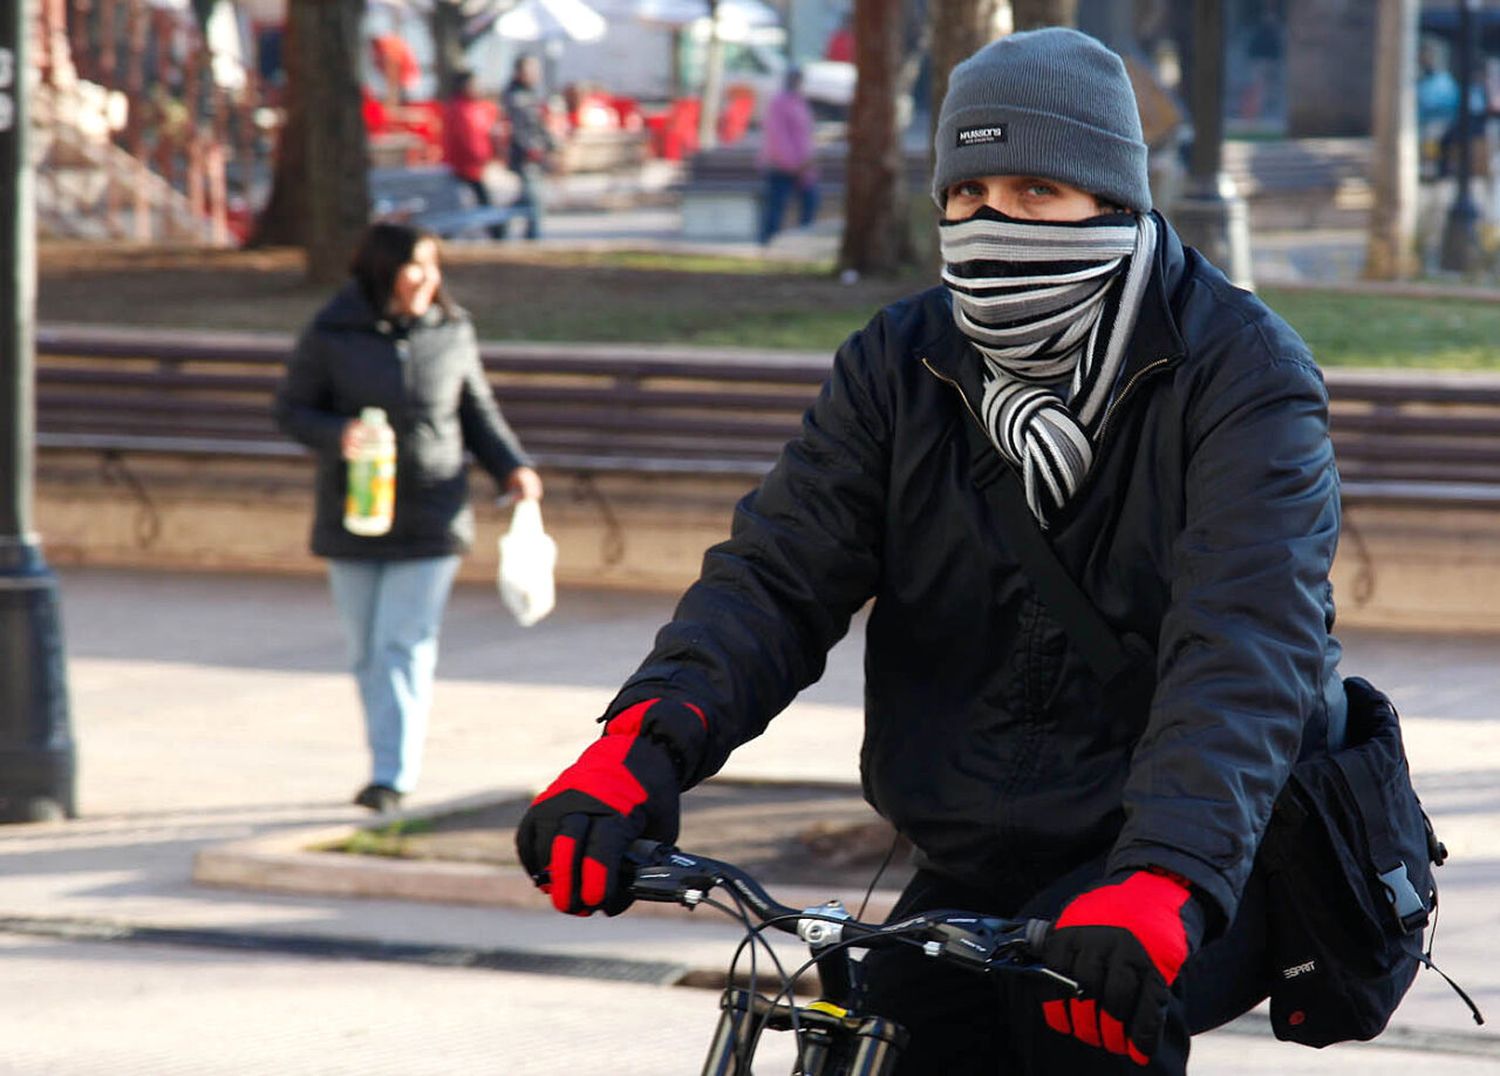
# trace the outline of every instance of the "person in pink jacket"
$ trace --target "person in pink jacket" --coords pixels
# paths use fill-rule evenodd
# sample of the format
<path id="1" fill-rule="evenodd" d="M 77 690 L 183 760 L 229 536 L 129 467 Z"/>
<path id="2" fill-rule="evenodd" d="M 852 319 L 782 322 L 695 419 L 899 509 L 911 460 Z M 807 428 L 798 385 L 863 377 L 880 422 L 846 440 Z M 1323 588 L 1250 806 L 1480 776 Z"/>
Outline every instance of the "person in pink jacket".
<path id="1" fill-rule="evenodd" d="M 800 223 L 804 228 L 815 219 L 818 203 L 813 117 L 809 104 L 801 92 L 802 72 L 792 67 L 786 75 L 783 89 L 769 103 L 763 123 L 759 163 L 765 175 L 760 243 L 767 245 L 780 228 L 787 203 L 794 191 L 800 196 Z"/>

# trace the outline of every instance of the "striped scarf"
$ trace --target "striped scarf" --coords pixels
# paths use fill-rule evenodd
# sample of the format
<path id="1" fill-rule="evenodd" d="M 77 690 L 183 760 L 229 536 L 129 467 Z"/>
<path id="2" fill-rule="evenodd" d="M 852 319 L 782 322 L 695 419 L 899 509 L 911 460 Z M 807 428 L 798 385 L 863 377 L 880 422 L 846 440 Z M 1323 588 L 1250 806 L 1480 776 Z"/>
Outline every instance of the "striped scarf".
<path id="1" fill-rule="evenodd" d="M 1130 218 L 1117 215 L 1065 223 L 1019 221 L 983 208 L 974 218 L 940 224 L 940 249 L 945 266 L 941 277 L 952 295 L 956 324 L 985 360 L 985 375 L 980 417 L 996 448 L 1021 471 L 1028 504 L 1042 525 L 1079 490 L 1093 463 L 1107 405 L 1113 393 L 1148 280 L 1157 240 L 1157 227 L 1149 213 Z"/>

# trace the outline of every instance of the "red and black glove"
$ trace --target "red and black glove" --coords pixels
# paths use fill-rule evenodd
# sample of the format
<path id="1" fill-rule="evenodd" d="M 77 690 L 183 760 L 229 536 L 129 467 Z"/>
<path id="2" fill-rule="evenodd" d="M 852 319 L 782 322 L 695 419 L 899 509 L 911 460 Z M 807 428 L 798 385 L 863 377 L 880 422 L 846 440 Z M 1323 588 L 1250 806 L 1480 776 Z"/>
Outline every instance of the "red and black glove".
<path id="1" fill-rule="evenodd" d="M 673 842 L 678 832 L 680 791 L 687 775 L 694 769 L 706 740 L 706 721 L 701 711 L 693 705 L 654 699 L 628 707 L 607 721 L 603 735 L 533 801 L 518 827 L 516 840 L 520 861 L 561 912 L 586 915 L 601 910 L 612 916 L 627 908 L 632 900 L 620 885 L 620 865 L 631 843 L 641 837 Z"/>
<path id="2" fill-rule="evenodd" d="M 1200 943 L 1204 927 L 1203 912 L 1182 877 L 1152 868 L 1118 876 L 1074 898 L 1058 916 L 1043 945 L 1042 960 L 1047 966 L 1079 982 L 1083 997 L 1043 1002 L 1045 1022 L 1054 1030 L 1144 1065 L 1158 1046 L 1171 988 L 1188 956 Z"/>

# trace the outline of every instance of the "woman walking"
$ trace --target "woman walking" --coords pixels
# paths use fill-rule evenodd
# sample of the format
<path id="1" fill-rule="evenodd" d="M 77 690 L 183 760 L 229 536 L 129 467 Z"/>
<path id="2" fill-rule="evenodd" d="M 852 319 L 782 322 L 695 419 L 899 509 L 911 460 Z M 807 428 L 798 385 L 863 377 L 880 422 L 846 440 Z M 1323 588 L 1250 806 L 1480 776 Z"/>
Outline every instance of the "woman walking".
<path id="1" fill-rule="evenodd" d="M 351 278 L 319 312 L 301 335 L 276 398 L 276 419 L 284 431 L 313 450 L 317 457 L 316 502 L 310 549 L 328 560 L 331 592 L 349 641 L 350 658 L 363 706 L 372 766 L 370 778 L 353 802 L 380 812 L 395 810 L 419 778 L 437 656 L 439 626 L 460 558 L 473 540 L 473 517 L 468 501 L 466 451 L 504 489 L 523 499 L 542 497 L 541 479 L 502 416 L 481 367 L 472 322 L 444 290 L 436 238 L 404 224 L 376 223 L 366 231 L 351 262 Z M 378 535 L 354 534 L 344 524 L 348 464 L 368 436 L 359 416 L 366 407 L 382 409 L 394 431 L 396 451 L 394 511 L 388 530 Z"/>

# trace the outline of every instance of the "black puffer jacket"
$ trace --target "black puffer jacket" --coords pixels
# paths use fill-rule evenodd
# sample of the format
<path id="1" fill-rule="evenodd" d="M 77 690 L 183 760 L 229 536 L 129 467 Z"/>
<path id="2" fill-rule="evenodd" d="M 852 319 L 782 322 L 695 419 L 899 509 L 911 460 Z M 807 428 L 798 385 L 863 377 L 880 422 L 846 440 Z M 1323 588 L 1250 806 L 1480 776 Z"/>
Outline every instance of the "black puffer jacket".
<path id="1" fill-rule="evenodd" d="M 1276 794 L 1304 742 L 1317 750 L 1344 715 L 1328 575 L 1339 527 L 1338 483 L 1328 435 L 1325 386 L 1304 342 L 1256 298 L 1235 288 L 1163 225 L 1154 282 L 1145 299 L 1097 461 L 1085 488 L 1049 530 L 1056 552 L 1114 628 L 1155 643 L 1156 690 L 1148 706 L 1106 693 L 997 535 L 992 483 L 1005 465 L 969 413 L 981 395 L 979 359 L 954 327 L 946 292 L 937 288 L 886 308 L 839 350 L 830 379 L 771 474 L 738 506 L 731 539 L 708 551 L 703 571 L 612 708 L 656 694 L 696 702 L 708 714 L 710 745 L 690 780 L 703 779 L 823 671 L 826 652 L 847 630 L 850 617 L 870 598 L 863 781 L 870 802 L 912 839 L 932 867 L 978 885 L 1019 863 L 1032 871 L 1066 868 L 1107 852 L 1111 870 L 1156 865 L 1184 874 L 1231 918 Z"/>
<path id="2" fill-rule="evenodd" d="M 353 283 L 338 292 L 301 335 L 277 395 L 275 409 L 279 427 L 317 453 L 316 502 L 311 547 L 314 554 L 334 558 L 409 558 L 437 556 L 466 551 L 473 539 L 473 514 L 469 507 L 466 448 L 499 485 L 529 460 L 501 414 L 481 367 L 472 323 L 461 311 L 449 316 L 436 306 L 405 329 L 377 315 Z M 384 408 L 397 436 L 396 509 L 391 531 L 380 537 L 354 536 L 343 527 L 347 468 L 339 450 L 343 425 L 367 406 Z"/>

